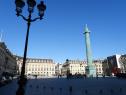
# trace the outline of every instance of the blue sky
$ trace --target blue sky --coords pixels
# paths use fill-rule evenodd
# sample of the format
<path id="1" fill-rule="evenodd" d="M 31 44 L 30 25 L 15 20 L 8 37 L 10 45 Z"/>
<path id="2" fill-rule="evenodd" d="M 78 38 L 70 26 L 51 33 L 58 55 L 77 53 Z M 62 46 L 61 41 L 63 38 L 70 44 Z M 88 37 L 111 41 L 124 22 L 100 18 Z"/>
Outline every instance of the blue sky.
<path id="1" fill-rule="evenodd" d="M 88 24 L 88 26 L 91 32 L 91 44 L 93 57 L 94 59 L 105 58 L 108 56 L 116 54 L 125 54 L 126 52 L 126 45 L 125 41 L 126 33 L 126 1 L 124 0 L 44 0 L 45 4 L 46 4 L 47 8 L 45 12 L 44 19 L 40 21 L 40 20 L 36 21 L 31 24 L 29 39 L 29 43 L 27 56 L 29 57 L 38 58 L 50 58 L 54 60 L 56 62 L 64 62 L 67 58 L 70 59 L 78 59 L 82 60 L 86 59 L 85 46 L 85 39 L 83 34 L 84 30 L 85 24 Z M 3 40 L 12 53 L 22 56 L 23 54 L 25 38 L 26 31 L 27 29 L 27 25 L 25 21 L 20 17 L 16 17 L 15 6 L 14 1 L 16 0 L 1 0 L 0 3 L 0 32 L 3 31 Z M 27 7 L 28 6 L 24 7 L 23 13 L 26 17 L 27 15 Z M 35 9 L 33 15 L 33 17 L 37 16 L 37 9 Z M 38 4 L 41 0 L 37 0 Z"/>

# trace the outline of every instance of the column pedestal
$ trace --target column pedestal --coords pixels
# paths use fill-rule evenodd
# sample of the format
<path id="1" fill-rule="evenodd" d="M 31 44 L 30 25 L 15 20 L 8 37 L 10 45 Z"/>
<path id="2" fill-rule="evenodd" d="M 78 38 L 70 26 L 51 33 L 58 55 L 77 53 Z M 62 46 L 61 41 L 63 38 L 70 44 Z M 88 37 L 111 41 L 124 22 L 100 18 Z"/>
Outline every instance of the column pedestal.
<path id="1" fill-rule="evenodd" d="M 86 69 L 85 67 L 86 70 L 85 69 L 86 73 L 87 77 L 96 77 L 96 70 L 95 66 L 91 65 L 90 66 L 86 66 Z"/>

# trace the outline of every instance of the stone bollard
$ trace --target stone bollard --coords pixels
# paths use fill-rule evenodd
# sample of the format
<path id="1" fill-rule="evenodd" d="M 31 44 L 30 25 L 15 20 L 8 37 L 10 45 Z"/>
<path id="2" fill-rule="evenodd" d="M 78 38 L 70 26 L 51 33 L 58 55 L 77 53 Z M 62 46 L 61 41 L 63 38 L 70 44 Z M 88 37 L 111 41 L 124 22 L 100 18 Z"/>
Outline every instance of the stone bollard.
<path id="1" fill-rule="evenodd" d="M 60 92 L 60 95 L 62 95 L 62 88 L 59 88 Z"/>
<path id="2" fill-rule="evenodd" d="M 114 91 L 115 90 L 111 89 L 110 90 L 111 95 L 113 95 Z"/>
<path id="3" fill-rule="evenodd" d="M 54 88 L 52 87 L 50 87 L 51 91 L 52 95 L 53 94 Z"/>
<path id="4" fill-rule="evenodd" d="M 43 90 L 47 89 L 45 88 L 47 87 L 43 86 Z"/>
<path id="5" fill-rule="evenodd" d="M 38 89 L 39 87 L 37 84 L 36 88 Z"/>
<path id="6" fill-rule="evenodd" d="M 84 89 L 82 87 L 81 92 L 81 94 L 84 95 Z"/>
<path id="7" fill-rule="evenodd" d="M 99 94 L 102 95 L 103 95 L 103 90 L 101 90 L 103 89 L 99 90 Z"/>
<path id="8" fill-rule="evenodd" d="M 43 86 L 43 95 L 45 95 L 46 87 L 47 86 Z"/>
<path id="9" fill-rule="evenodd" d="M 85 90 L 85 94 L 87 95 L 88 94 L 88 90 Z"/>
<path id="10" fill-rule="evenodd" d="M 122 94 L 122 88 L 119 89 L 120 94 Z"/>
<path id="11" fill-rule="evenodd" d="M 72 86 L 70 86 L 69 89 L 69 95 L 72 95 Z"/>
<path id="12" fill-rule="evenodd" d="M 30 88 L 32 88 L 32 85 L 29 85 Z"/>

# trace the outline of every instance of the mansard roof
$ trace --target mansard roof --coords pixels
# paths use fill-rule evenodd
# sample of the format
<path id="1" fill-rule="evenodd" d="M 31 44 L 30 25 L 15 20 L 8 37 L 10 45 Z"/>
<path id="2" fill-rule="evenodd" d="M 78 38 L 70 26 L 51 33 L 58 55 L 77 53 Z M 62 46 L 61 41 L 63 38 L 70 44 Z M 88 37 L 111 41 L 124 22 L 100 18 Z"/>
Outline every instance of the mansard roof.
<path id="1" fill-rule="evenodd" d="M 5 43 L 4 42 L 0 42 L 0 47 L 9 55 L 13 57 L 15 57 L 13 55 L 7 47 Z"/>
<path id="2" fill-rule="evenodd" d="M 34 63 L 53 63 L 53 60 L 51 59 L 46 59 L 34 58 L 27 58 L 27 62 Z M 23 60 L 23 57 L 19 56 L 16 56 L 15 54 L 16 60 Z"/>

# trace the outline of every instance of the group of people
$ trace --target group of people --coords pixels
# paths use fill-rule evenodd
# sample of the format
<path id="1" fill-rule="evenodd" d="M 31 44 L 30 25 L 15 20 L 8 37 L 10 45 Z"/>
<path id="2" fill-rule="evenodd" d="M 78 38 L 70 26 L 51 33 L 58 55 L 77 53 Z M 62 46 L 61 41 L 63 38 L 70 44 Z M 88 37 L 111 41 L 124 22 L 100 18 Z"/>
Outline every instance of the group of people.
<path id="1" fill-rule="evenodd" d="M 116 76 L 117 78 L 121 78 L 126 79 L 126 73 L 117 73 Z"/>
<path id="2" fill-rule="evenodd" d="M 85 74 L 76 74 L 72 75 L 70 72 L 68 75 L 67 73 L 67 79 L 69 79 L 76 78 L 74 79 L 79 78 L 86 78 L 88 76 Z"/>

